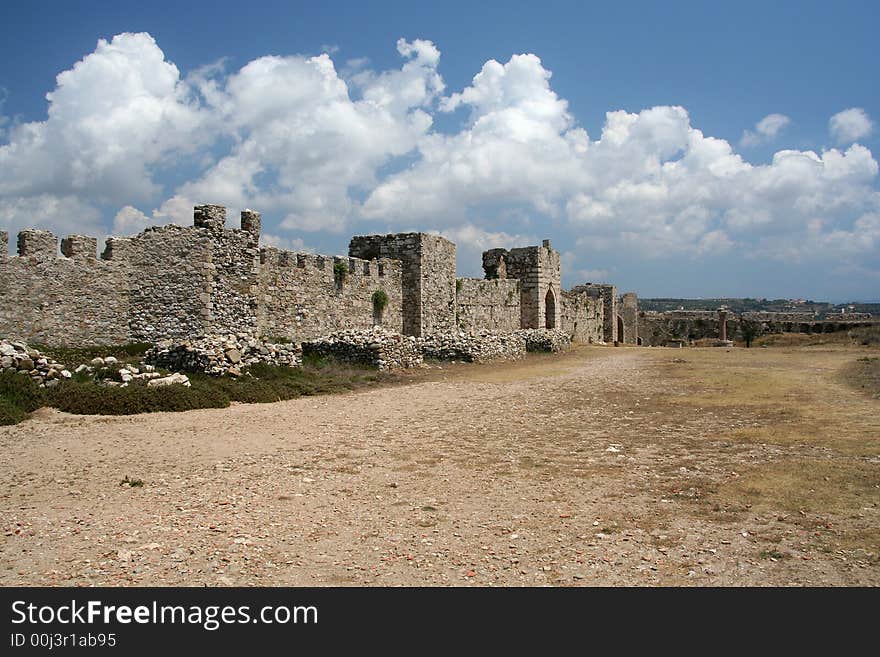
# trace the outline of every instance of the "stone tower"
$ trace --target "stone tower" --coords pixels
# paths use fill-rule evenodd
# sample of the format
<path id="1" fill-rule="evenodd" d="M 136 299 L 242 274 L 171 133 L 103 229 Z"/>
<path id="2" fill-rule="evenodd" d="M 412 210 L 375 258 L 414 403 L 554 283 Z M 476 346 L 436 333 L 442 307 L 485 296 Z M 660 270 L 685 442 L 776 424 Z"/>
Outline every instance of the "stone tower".
<path id="1" fill-rule="evenodd" d="M 403 263 L 402 285 L 403 289 L 403 332 L 408 335 L 422 336 L 441 331 L 456 330 L 456 247 L 454 243 L 438 235 L 423 233 L 402 233 L 386 235 L 355 236 L 350 240 L 349 256 L 369 260 L 376 258 L 389 258 L 399 260 Z"/>
<path id="2" fill-rule="evenodd" d="M 520 292 L 521 328 L 559 328 L 561 320 L 561 283 L 560 254 L 552 248 L 550 240 L 544 240 L 543 245 L 510 249 L 493 249 L 483 253 L 483 266 L 487 279 L 518 279 L 520 283 Z"/>

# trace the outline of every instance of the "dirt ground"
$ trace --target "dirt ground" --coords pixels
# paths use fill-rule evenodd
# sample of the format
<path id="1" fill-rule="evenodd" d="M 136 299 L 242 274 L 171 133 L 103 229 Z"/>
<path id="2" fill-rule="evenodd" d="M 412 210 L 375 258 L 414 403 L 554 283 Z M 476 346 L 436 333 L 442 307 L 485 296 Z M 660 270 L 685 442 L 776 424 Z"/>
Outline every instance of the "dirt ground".
<path id="1" fill-rule="evenodd" d="M 346 394 L 224 409 L 119 417 L 73 416 L 45 409 L 18 426 L 0 428 L 1 585 L 76 585 L 880 585 L 880 400 L 843 384 L 840 369 L 868 351 L 850 348 L 706 349 L 580 347 L 563 356 L 533 356 L 523 362 L 497 365 L 453 365 L 407 374 L 405 383 Z M 142 480 L 143 486 L 120 486 L 125 477 Z"/>

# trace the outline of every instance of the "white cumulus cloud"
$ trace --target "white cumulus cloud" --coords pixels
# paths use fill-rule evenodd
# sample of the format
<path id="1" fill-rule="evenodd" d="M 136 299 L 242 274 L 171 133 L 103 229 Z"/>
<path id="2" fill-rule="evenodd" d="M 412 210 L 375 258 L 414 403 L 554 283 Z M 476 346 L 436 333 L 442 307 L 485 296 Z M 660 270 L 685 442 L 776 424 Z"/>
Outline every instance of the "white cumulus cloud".
<path id="1" fill-rule="evenodd" d="M 488 60 L 464 88 L 447 90 L 440 72 L 441 52 L 432 41 L 399 39 L 399 65 L 376 71 L 366 59 L 349 60 L 340 72 L 329 51 L 316 56 L 278 55 L 259 57 L 232 71 L 225 59 L 182 75 L 149 34 L 118 34 L 58 76 L 55 88 L 47 94 L 48 116 L 40 121 L 0 123 L 0 228 L 47 227 L 60 232 L 135 232 L 152 223 L 190 223 L 194 203 L 223 203 L 232 215 L 249 206 L 264 213 L 265 243 L 300 248 L 303 232 L 324 232 L 339 240 L 361 228 L 436 230 L 458 242 L 464 272 L 478 268 L 481 249 L 539 243 L 549 236 L 565 254 L 566 270 L 583 274 L 614 273 L 618 254 L 646 261 L 665 258 L 697 260 L 724 253 L 800 262 L 843 261 L 868 272 L 878 270 L 877 218 L 880 214 L 877 162 L 868 147 L 854 142 L 871 134 L 873 123 L 863 109 L 851 108 L 832 116 L 829 126 L 837 147 L 820 151 L 781 149 L 765 164 L 751 164 L 727 141 L 703 133 L 683 106 L 655 106 L 636 111 L 608 110 L 599 135 L 590 136 L 552 85 L 552 75 L 536 54 L 516 54 L 504 61 Z M 774 112 L 743 134 L 739 147 L 782 138 L 791 119 Z M 441 115 L 461 125 L 438 130 L 433 119 Z"/>
<path id="2" fill-rule="evenodd" d="M 873 132 L 873 122 L 863 108 L 850 108 L 833 115 L 829 121 L 829 128 L 832 138 L 839 144 L 851 143 L 868 136 Z"/>
<path id="3" fill-rule="evenodd" d="M 745 130 L 739 144 L 744 147 L 754 146 L 777 137 L 781 131 L 791 123 L 791 119 L 785 115 L 777 113 L 767 115 L 763 118 L 755 125 L 754 130 Z"/>

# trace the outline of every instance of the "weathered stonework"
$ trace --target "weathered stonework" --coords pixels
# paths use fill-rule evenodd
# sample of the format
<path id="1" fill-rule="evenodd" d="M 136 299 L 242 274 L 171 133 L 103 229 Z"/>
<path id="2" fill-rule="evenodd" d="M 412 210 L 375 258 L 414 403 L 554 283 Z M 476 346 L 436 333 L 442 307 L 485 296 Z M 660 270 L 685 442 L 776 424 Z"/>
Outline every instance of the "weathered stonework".
<path id="1" fill-rule="evenodd" d="M 311 254 L 298 254 L 265 247 L 261 252 L 260 285 L 261 294 L 259 332 L 264 335 L 300 341 L 314 339 L 343 328 L 364 329 L 380 326 L 403 333 L 402 291 L 402 267 L 399 261 L 387 259 L 366 260 L 355 258 L 328 258 Z M 380 290 L 385 292 L 388 302 L 381 312 L 374 308 L 373 294 Z M 341 262 L 347 272 L 343 280 L 338 281 L 334 275 L 334 262 Z"/>
<path id="2" fill-rule="evenodd" d="M 630 292 L 622 295 L 621 299 L 620 316 L 623 327 L 623 335 L 618 335 L 618 340 L 623 343 L 635 345 L 640 343 L 638 329 L 638 303 L 637 294 Z"/>
<path id="3" fill-rule="evenodd" d="M 456 284 L 459 327 L 468 332 L 477 332 L 481 330 L 506 331 L 514 331 L 521 328 L 521 308 L 520 281 L 515 279 L 495 279 L 491 280 L 468 278 L 459 278 Z"/>
<path id="4" fill-rule="evenodd" d="M 349 256 L 369 260 L 380 258 L 399 260 L 402 264 L 403 306 L 403 332 L 408 335 L 421 336 L 455 328 L 456 300 L 456 245 L 441 236 L 424 233 L 403 233 L 387 235 L 355 236 L 350 241 Z"/>
<path id="5" fill-rule="evenodd" d="M 614 285 L 608 284 L 599 284 L 588 283 L 574 287 L 571 291 L 576 293 L 585 292 L 591 292 L 599 294 L 602 300 L 603 306 L 603 340 L 607 343 L 613 343 L 619 340 L 619 329 L 623 321 L 618 321 L 618 300 L 617 289 Z"/>
<path id="6" fill-rule="evenodd" d="M 261 215 L 253 210 L 242 210 L 239 228 L 226 228 L 226 208 L 216 205 L 195 206 L 192 226 L 150 227 L 134 237 L 108 237 L 102 254 L 96 258 L 97 238 L 78 235 L 64 237 L 59 255 L 58 240 L 50 231 L 26 230 L 18 235 L 18 256 L 8 256 L 8 234 L 0 232 L 0 335 L 34 342 L 69 346 L 191 340 L 199 336 L 223 335 L 240 340 L 310 341 L 340 331 L 383 330 L 414 337 L 446 335 L 462 341 L 468 336 L 509 334 L 523 329 L 560 330 L 567 338 L 594 343 L 616 339 L 617 300 L 614 286 L 583 286 L 565 294 L 561 288 L 560 255 L 546 239 L 542 246 L 489 250 L 482 257 L 487 279 L 456 278 L 456 246 L 446 238 L 427 233 L 357 236 L 351 239 L 348 257 L 331 257 L 259 247 Z M 623 306 L 629 319 L 636 295 L 627 295 Z"/>
<path id="7" fill-rule="evenodd" d="M 483 257 L 483 265 L 487 278 L 514 279 L 519 280 L 520 302 L 520 328 L 556 328 L 560 326 L 561 308 L 561 273 L 559 253 L 551 248 L 550 240 L 544 240 L 542 247 L 525 247 L 508 250 L 494 249 L 485 253 Z"/>
<path id="8" fill-rule="evenodd" d="M 582 290 L 578 291 L 562 291 L 561 328 L 571 337 L 572 341 L 587 343 L 600 343 L 604 341 L 604 300 L 597 290 Z"/>

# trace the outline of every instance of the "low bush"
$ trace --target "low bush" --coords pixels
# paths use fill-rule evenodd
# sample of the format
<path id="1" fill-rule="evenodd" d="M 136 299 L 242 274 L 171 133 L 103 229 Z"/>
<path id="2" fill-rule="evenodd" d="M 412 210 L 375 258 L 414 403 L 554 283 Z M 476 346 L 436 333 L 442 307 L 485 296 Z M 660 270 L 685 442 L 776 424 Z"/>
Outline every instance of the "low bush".
<path id="1" fill-rule="evenodd" d="M 0 425 L 7 425 L 16 424 L 27 418 L 31 412 L 45 405 L 45 391 L 32 381 L 30 377 L 13 372 L 1 372 L 0 377 Z"/>
<path id="2" fill-rule="evenodd" d="M 13 373 L 0 373 L 0 424 L 14 424 L 26 419 L 29 413 L 42 406 L 50 406 L 62 411 L 76 414 L 122 415 L 156 412 L 170 412 L 209 408 L 226 408 L 230 402 L 259 403 L 275 402 L 299 397 L 344 391 L 379 380 L 381 375 L 376 371 L 336 362 L 331 359 L 312 359 L 303 369 L 261 364 L 253 365 L 239 378 L 191 374 L 191 386 L 176 385 L 155 387 L 136 385 L 122 386 L 105 386 L 77 375 L 50 389 L 41 389 L 27 377 Z"/>
<path id="3" fill-rule="evenodd" d="M 27 418 L 28 413 L 19 406 L 4 397 L 0 396 L 0 426 L 16 424 Z"/>
<path id="4" fill-rule="evenodd" d="M 0 397 L 9 403 L 21 408 L 25 413 L 29 413 L 45 405 L 45 390 L 41 388 L 27 376 L 13 372 L 1 372 L 0 377 Z"/>
<path id="5" fill-rule="evenodd" d="M 83 383 L 68 381 L 48 391 L 49 404 L 61 411 L 77 414 L 121 415 L 166 411 L 182 411 L 203 408 L 223 408 L 229 406 L 229 398 L 214 388 L 193 383 L 192 387 L 177 385 L 154 387 L 135 386 L 119 387 L 110 387 L 98 385 L 92 382 Z"/>

